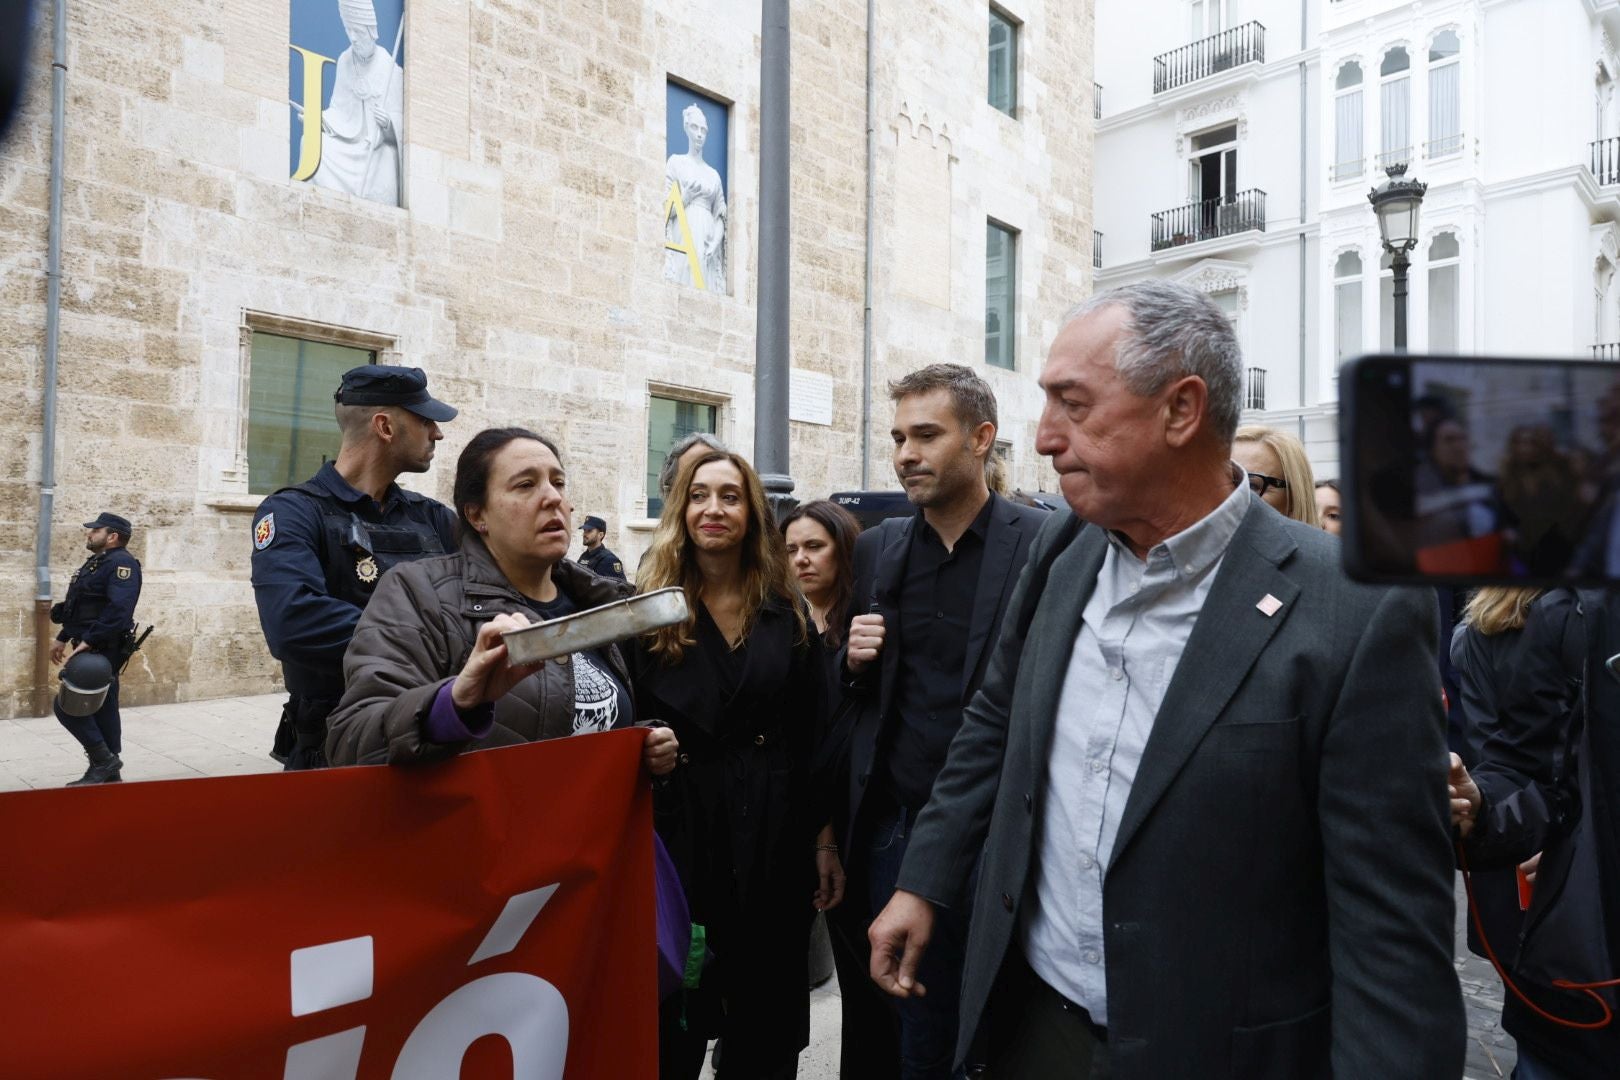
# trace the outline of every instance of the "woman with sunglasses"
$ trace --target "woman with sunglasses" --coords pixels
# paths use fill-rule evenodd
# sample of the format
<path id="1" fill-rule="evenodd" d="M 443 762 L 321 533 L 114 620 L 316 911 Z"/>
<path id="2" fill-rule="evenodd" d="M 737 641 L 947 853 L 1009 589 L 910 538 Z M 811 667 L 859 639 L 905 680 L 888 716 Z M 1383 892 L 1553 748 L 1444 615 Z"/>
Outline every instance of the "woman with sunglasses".
<path id="1" fill-rule="evenodd" d="M 1281 514 L 1317 528 L 1321 527 L 1315 496 L 1312 472 L 1304 446 L 1296 437 L 1280 431 L 1257 425 L 1245 425 L 1236 432 L 1231 457 L 1246 473 L 1252 491 Z"/>

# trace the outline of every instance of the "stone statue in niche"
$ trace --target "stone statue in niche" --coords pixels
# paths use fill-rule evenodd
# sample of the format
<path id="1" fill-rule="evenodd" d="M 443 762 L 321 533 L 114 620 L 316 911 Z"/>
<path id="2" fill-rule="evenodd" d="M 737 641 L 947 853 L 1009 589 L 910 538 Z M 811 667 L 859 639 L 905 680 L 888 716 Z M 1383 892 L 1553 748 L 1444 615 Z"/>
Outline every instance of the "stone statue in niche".
<path id="1" fill-rule="evenodd" d="M 704 160 L 703 151 L 709 127 L 702 108 L 692 103 L 682 113 L 683 126 L 688 142 L 688 153 L 671 155 L 666 164 L 666 200 L 664 210 L 666 241 L 665 280 L 725 293 L 725 234 L 727 210 L 722 182 L 718 171 Z"/>
<path id="2" fill-rule="evenodd" d="M 337 59 L 331 100 L 322 113 L 321 163 L 310 181 L 320 186 L 395 206 L 399 205 L 401 182 L 401 146 L 403 121 L 402 73 L 395 57 L 399 51 L 398 39 L 392 52 L 383 49 L 377 39 L 378 21 L 372 0 L 336 0 L 350 45 Z"/>

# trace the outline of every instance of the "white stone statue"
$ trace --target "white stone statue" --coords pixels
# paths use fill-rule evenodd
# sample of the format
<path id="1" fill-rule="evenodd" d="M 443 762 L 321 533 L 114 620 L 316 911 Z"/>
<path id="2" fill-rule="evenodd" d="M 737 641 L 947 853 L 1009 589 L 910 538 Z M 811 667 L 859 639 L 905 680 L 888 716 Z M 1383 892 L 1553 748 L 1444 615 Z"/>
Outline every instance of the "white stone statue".
<path id="1" fill-rule="evenodd" d="M 686 224 L 691 234 L 691 243 L 702 277 L 702 287 L 709 291 L 726 292 L 725 254 L 726 201 L 719 173 L 702 158 L 708 127 L 703 110 L 695 103 L 683 110 L 683 126 L 688 139 L 688 152 L 683 155 L 671 155 L 666 164 L 666 244 L 686 248 L 686 239 L 681 230 L 680 217 L 668 203 L 668 192 L 678 184 Z M 666 249 L 665 280 L 686 284 L 697 284 L 692 273 L 692 259 L 686 252 Z"/>
<path id="2" fill-rule="evenodd" d="M 372 0 L 337 0 L 338 9 L 351 45 L 337 58 L 331 102 L 322 113 L 322 141 L 320 166 L 310 180 L 320 186 L 395 206 L 400 202 L 403 107 L 403 74 L 391 53 L 380 46 L 377 37 L 378 22 Z"/>

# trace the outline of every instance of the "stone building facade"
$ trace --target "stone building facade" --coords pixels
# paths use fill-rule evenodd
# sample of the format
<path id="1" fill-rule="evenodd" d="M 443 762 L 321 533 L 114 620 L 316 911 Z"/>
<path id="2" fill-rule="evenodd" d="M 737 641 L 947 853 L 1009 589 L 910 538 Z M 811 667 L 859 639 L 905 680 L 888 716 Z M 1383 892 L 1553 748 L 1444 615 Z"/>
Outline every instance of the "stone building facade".
<path id="1" fill-rule="evenodd" d="M 447 499 L 457 452 L 482 426 L 525 423 L 554 435 L 564 448 L 576 513 L 608 518 L 609 542 L 632 566 L 650 535 L 646 486 L 649 401 L 658 395 L 716 405 L 720 436 L 745 451 L 752 447 L 761 9 L 757 0 L 409 0 L 405 30 L 403 208 L 382 205 L 289 179 L 289 0 L 70 0 L 56 487 L 49 572 L 57 599 L 83 555 L 81 523 L 106 508 L 131 517 L 146 579 L 138 617 L 159 627 L 126 675 L 124 701 L 146 703 L 274 691 L 280 678 L 260 633 L 248 579 L 252 507 L 247 462 L 252 341 L 263 333 L 372 350 L 380 360 L 424 367 L 435 395 L 460 407 L 432 471 L 405 484 Z M 1002 438 L 1016 485 L 1055 488 L 1033 445 L 1039 362 L 1063 310 L 1089 292 L 1092 14 L 1088 0 L 1011 0 L 997 10 L 1016 24 L 1017 107 L 1011 116 L 987 104 L 986 5 L 949 0 L 882 0 L 875 9 L 871 426 L 862 431 L 866 213 L 867 5 L 857 0 L 793 4 L 792 366 L 833 389 L 829 422 L 793 422 L 792 465 L 801 499 L 862 486 L 864 447 L 870 487 L 894 487 L 888 459 L 886 379 L 936 359 L 984 365 L 987 219 L 1017 230 L 1013 370 L 986 369 L 1002 401 Z M 0 716 L 37 708 L 33 590 L 41 469 L 50 126 L 50 5 L 44 6 L 25 109 L 0 155 L 0 376 L 11 389 L 0 400 L 10 435 L 0 452 Z M 665 96 L 671 80 L 729 105 L 729 291 L 705 292 L 664 280 Z"/>

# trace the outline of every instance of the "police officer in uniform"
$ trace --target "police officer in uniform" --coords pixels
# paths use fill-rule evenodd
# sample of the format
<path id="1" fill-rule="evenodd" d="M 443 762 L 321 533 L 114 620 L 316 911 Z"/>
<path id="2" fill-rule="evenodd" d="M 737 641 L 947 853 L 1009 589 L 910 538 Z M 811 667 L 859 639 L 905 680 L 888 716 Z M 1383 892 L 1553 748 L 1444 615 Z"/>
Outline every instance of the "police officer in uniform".
<path id="1" fill-rule="evenodd" d="M 577 561 L 599 576 L 625 582 L 626 578 L 621 560 L 604 545 L 606 522 L 599 516 L 587 516 L 582 526 L 582 536 L 585 548 Z"/>
<path id="2" fill-rule="evenodd" d="M 65 600 L 51 609 L 52 620 L 63 625 L 50 654 L 53 664 L 61 665 L 72 656 L 88 651 L 106 655 L 115 674 L 101 707 L 89 716 L 71 716 L 55 704 L 56 719 L 83 745 L 90 763 L 85 775 L 68 786 L 121 781 L 121 719 L 119 711 L 117 673 L 134 649 L 134 611 L 141 589 L 141 565 L 126 549 L 133 530 L 129 520 L 105 511 L 83 527 L 89 530 L 85 545 L 92 554 L 71 577 Z"/>
<path id="3" fill-rule="evenodd" d="M 281 661 L 289 696 L 271 754 L 292 770 L 323 767 L 326 719 L 343 693 L 342 659 L 356 624 L 380 577 L 393 565 L 455 550 L 455 514 L 439 502 L 396 486 L 400 473 L 427 471 L 442 433 L 438 425 L 454 418 L 458 410 L 430 396 L 425 373 L 418 368 L 366 364 L 346 372 L 334 397 L 341 442 L 336 462 L 326 462 L 310 481 L 277 491 L 260 504 L 253 518 L 252 581 L 261 624 L 272 655 Z"/>

